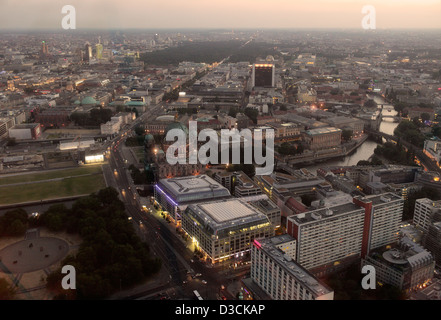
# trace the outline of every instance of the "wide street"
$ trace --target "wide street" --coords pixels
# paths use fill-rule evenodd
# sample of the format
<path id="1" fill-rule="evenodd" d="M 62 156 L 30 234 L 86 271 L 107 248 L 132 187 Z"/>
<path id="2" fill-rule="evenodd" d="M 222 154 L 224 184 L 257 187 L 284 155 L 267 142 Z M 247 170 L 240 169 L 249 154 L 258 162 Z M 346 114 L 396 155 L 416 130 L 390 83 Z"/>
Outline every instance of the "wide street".
<path id="1" fill-rule="evenodd" d="M 221 298 L 232 299 L 236 298 L 226 291 L 226 286 L 236 277 L 242 277 L 247 273 L 249 268 L 238 270 L 233 274 L 228 266 L 214 267 L 198 260 L 190 249 L 191 242 L 186 243 L 173 226 L 160 216 L 159 212 L 151 205 L 149 200 L 144 201 L 145 208 L 140 204 L 141 199 L 127 169 L 130 163 L 125 161 L 122 150 L 125 139 L 128 133 L 145 120 L 156 116 L 161 112 L 162 104 L 158 104 L 139 117 L 129 128 L 113 139 L 110 147 L 109 164 L 111 170 L 107 170 L 107 175 L 113 173 L 117 188 L 126 207 L 128 217 L 133 223 L 138 233 L 143 240 L 148 243 L 154 255 L 162 260 L 163 266 L 169 275 L 168 281 L 160 286 L 143 290 L 132 295 L 119 298 L 134 299 L 158 299 L 161 293 L 168 292 L 171 299 L 194 299 L 193 290 L 197 290 L 204 299 L 216 300 Z M 106 180 L 110 180 L 109 176 Z"/>

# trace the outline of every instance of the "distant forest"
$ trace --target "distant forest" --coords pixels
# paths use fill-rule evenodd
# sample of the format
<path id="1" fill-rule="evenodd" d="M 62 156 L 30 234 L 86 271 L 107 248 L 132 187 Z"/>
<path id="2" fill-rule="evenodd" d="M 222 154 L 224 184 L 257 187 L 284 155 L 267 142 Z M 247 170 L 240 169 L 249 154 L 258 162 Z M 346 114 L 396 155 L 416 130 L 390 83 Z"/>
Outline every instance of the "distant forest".
<path id="1" fill-rule="evenodd" d="M 186 42 L 177 47 L 168 48 L 163 50 L 143 53 L 140 58 L 146 65 L 177 65 L 183 61 L 190 61 L 200 63 L 209 63 L 218 62 L 229 56 L 230 56 L 229 62 L 247 61 L 253 63 L 258 56 L 264 58 L 268 55 L 277 55 L 277 51 L 272 48 L 268 43 L 258 43 L 252 42 L 241 48 L 243 41 L 235 40 L 230 41 L 202 42 Z"/>

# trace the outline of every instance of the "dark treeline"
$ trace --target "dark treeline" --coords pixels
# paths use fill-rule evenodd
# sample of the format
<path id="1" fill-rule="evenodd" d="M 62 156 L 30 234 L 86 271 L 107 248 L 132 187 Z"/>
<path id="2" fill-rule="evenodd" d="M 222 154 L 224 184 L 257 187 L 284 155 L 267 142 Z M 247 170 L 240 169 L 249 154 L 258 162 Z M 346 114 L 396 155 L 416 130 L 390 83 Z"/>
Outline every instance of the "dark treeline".
<path id="1" fill-rule="evenodd" d="M 84 113 L 76 112 L 71 114 L 70 118 L 76 125 L 81 126 L 98 126 L 111 120 L 112 114 L 112 110 L 103 108 L 104 109 L 98 108 L 94 108 L 88 113 Z"/>
<path id="2" fill-rule="evenodd" d="M 50 231 L 59 232 L 63 231 L 78 234 L 82 237 L 82 242 L 76 254 L 67 256 L 60 265 L 71 265 L 75 267 L 76 273 L 76 290 L 64 290 L 60 287 L 63 276 L 60 269 L 56 270 L 47 277 L 48 288 L 56 293 L 56 299 L 100 299 L 108 297 L 122 288 L 130 287 L 139 283 L 160 270 L 161 264 L 160 260 L 151 258 L 149 246 L 142 242 L 135 232 L 133 225 L 128 219 L 123 202 L 119 200 L 117 191 L 112 188 L 106 188 L 95 193 L 77 200 L 73 205 L 71 209 L 67 209 L 63 204 L 57 204 L 52 206 L 38 218 L 30 218 L 29 225 L 35 227 L 47 227 Z"/>
<path id="3" fill-rule="evenodd" d="M 208 63 L 219 62 L 231 54 L 241 46 L 243 42 L 242 41 L 232 40 L 232 41 L 200 42 L 186 42 L 177 47 L 173 47 L 158 51 L 143 53 L 139 59 L 150 65 L 177 65 L 183 61 L 187 61 Z"/>

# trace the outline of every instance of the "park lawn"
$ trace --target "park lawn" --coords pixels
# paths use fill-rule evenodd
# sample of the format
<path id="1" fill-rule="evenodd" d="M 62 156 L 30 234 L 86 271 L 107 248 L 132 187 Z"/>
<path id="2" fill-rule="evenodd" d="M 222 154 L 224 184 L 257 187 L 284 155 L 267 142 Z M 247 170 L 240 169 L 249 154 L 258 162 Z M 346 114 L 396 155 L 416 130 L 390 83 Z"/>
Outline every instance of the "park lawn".
<path id="1" fill-rule="evenodd" d="M 0 205 L 19 203 L 24 202 L 44 200 L 92 193 L 106 187 L 105 181 L 103 175 L 96 174 L 95 175 L 67 178 L 60 181 L 44 182 L 26 185 L 0 187 Z"/>
<path id="2" fill-rule="evenodd" d="M 89 174 L 101 173 L 102 171 L 101 165 L 94 165 L 92 166 L 86 166 L 82 167 L 72 168 L 61 170 L 55 170 L 40 172 L 10 176 L 0 176 L 0 186 L 3 185 L 18 183 L 27 182 L 39 181 L 57 178 Z"/>

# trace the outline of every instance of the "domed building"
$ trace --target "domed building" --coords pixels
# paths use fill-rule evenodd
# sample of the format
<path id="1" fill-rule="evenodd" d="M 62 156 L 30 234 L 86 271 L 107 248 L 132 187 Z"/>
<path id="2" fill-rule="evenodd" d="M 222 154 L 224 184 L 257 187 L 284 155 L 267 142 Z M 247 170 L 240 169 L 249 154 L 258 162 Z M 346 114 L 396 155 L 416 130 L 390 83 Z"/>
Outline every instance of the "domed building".
<path id="1" fill-rule="evenodd" d="M 82 98 L 81 105 L 97 105 L 98 103 L 94 98 L 90 96 L 86 96 L 83 100 Z"/>
<path id="2" fill-rule="evenodd" d="M 267 61 L 265 62 L 274 63 L 275 60 L 273 56 L 272 55 L 268 55 L 265 60 Z"/>
<path id="3" fill-rule="evenodd" d="M 80 101 L 81 100 L 77 100 L 73 103 L 76 105 L 87 106 L 94 106 L 99 104 L 94 98 L 90 96 L 86 96 Z"/>
<path id="4" fill-rule="evenodd" d="M 166 127 L 165 134 L 167 134 L 167 132 L 173 129 L 178 129 L 184 131 L 187 136 L 189 132 L 187 126 L 179 122 L 178 122 L 174 121 L 176 122 L 171 123 Z"/>

